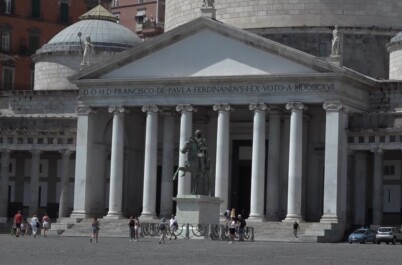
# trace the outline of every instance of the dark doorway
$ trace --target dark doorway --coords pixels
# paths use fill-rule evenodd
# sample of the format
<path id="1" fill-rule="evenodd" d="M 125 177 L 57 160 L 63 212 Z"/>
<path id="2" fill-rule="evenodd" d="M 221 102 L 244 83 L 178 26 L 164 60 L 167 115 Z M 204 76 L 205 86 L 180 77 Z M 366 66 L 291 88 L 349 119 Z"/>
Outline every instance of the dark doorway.
<path id="1" fill-rule="evenodd" d="M 251 169 L 252 163 L 251 158 L 248 154 L 252 147 L 252 140 L 233 140 L 232 165 L 231 184 L 230 203 L 229 208 L 235 208 L 237 213 L 242 213 L 246 219 L 250 211 L 251 180 Z"/>

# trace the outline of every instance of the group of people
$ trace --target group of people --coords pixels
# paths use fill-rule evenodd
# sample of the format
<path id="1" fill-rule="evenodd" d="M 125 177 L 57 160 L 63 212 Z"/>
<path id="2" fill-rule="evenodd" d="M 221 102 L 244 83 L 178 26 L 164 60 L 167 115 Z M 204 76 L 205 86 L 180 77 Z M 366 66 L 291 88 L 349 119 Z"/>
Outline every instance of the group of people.
<path id="1" fill-rule="evenodd" d="M 169 240 L 171 240 L 173 236 L 175 241 L 177 239 L 177 235 L 174 233 L 176 232 L 178 228 L 178 224 L 175 216 L 172 214 L 168 225 L 164 217 L 162 217 L 159 226 L 160 233 L 161 231 L 160 239 L 158 243 L 161 244 L 165 244 L 165 240 L 167 233 L 167 226 L 169 225 L 170 232 L 170 236 Z"/>
<path id="2" fill-rule="evenodd" d="M 138 237 L 141 231 L 141 227 L 140 222 L 138 218 L 139 217 L 134 217 L 134 218 L 131 216 L 128 223 L 130 232 L 130 242 L 134 241 L 138 241 L 139 237 Z"/>
<path id="3" fill-rule="evenodd" d="M 39 234 L 40 236 L 40 229 L 42 228 L 44 237 L 47 237 L 47 234 L 50 227 L 50 219 L 46 212 L 42 218 L 42 222 L 39 221 L 39 219 L 36 214 L 32 214 L 34 215 L 29 219 L 31 220 L 25 220 L 20 210 L 15 214 L 14 218 L 13 227 L 13 233 L 14 231 L 16 237 L 23 236 L 31 236 L 35 237 Z"/>
<path id="4" fill-rule="evenodd" d="M 229 230 L 229 244 L 233 244 L 236 237 L 236 232 L 238 235 L 239 241 L 244 241 L 245 230 L 246 226 L 246 222 L 242 215 L 240 213 L 236 218 L 236 213 L 234 207 L 231 211 L 227 210 L 225 211 L 224 215 L 226 219 L 226 225 L 228 226 Z"/>

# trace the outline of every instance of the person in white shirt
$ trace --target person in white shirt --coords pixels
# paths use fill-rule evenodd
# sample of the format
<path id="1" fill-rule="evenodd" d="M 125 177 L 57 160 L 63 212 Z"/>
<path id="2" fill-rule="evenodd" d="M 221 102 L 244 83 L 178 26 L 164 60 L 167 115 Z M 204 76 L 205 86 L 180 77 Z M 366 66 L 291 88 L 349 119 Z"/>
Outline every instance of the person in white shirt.
<path id="1" fill-rule="evenodd" d="M 32 234 L 35 238 L 36 236 L 36 235 L 40 226 L 40 224 L 39 219 L 38 219 L 36 214 L 34 214 L 30 221 L 31 226 L 32 230 Z"/>
<path id="2" fill-rule="evenodd" d="M 177 220 L 176 220 L 174 215 L 172 214 L 169 225 L 170 227 L 170 236 L 169 240 L 173 239 L 172 238 L 173 235 L 175 240 L 177 239 L 177 237 L 175 234 L 175 232 L 178 228 L 178 225 Z"/>

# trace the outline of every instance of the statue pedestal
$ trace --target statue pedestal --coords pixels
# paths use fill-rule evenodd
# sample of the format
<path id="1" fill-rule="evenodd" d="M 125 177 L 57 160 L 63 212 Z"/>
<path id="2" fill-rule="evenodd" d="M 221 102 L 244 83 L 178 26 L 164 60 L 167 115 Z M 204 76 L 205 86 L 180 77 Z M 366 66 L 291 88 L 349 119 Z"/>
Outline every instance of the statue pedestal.
<path id="1" fill-rule="evenodd" d="M 332 55 L 329 57 L 323 57 L 322 59 L 326 60 L 325 61 L 341 67 L 343 66 L 343 60 L 342 56 L 332 56 Z"/>
<path id="2" fill-rule="evenodd" d="M 216 9 L 213 7 L 203 7 L 199 10 L 201 10 L 201 15 L 202 17 L 212 19 L 216 19 Z"/>
<path id="3" fill-rule="evenodd" d="M 181 195 L 173 198 L 177 203 L 176 217 L 179 223 L 183 224 L 187 223 L 195 225 L 200 224 L 220 224 L 220 205 L 223 201 L 218 197 L 214 197 L 199 195 Z"/>

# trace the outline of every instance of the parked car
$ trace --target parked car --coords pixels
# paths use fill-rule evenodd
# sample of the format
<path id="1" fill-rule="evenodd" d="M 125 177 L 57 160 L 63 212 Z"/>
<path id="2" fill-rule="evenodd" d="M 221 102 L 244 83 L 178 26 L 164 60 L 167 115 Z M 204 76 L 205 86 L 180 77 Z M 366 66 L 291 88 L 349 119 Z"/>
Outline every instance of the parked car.
<path id="1" fill-rule="evenodd" d="M 354 232 L 349 235 L 349 239 L 348 240 L 350 244 L 356 242 L 360 242 L 358 243 L 365 244 L 366 242 L 370 242 L 375 243 L 376 241 L 376 232 L 373 230 L 366 228 L 361 228 L 354 231 Z"/>
<path id="2" fill-rule="evenodd" d="M 396 244 L 396 242 L 400 242 L 402 245 L 402 234 L 399 228 L 395 227 L 380 227 L 378 230 L 376 237 L 376 241 L 378 245 L 379 244 L 382 242 L 386 242 L 387 245 L 390 241 L 392 244 Z"/>

